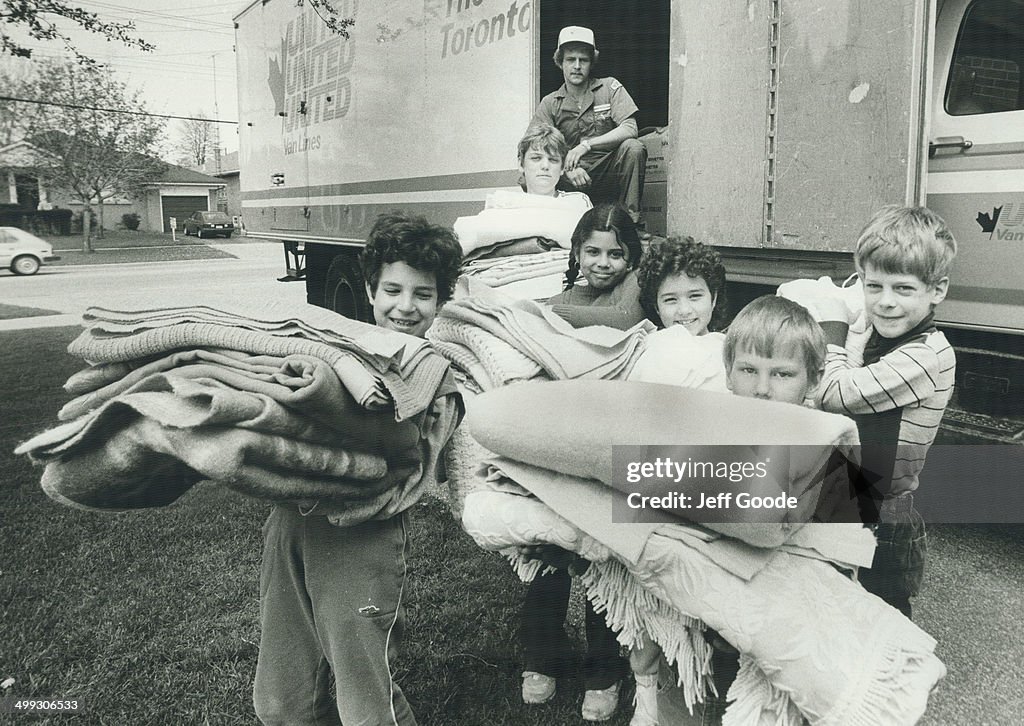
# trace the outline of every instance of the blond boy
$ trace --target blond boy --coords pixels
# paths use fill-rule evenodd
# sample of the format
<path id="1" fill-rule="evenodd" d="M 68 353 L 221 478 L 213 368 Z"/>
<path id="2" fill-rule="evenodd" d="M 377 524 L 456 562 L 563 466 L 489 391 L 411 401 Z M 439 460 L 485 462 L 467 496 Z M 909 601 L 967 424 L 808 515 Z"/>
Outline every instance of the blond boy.
<path id="1" fill-rule="evenodd" d="M 863 229 L 856 244 L 854 262 L 864 290 L 864 311 L 868 325 L 865 336 L 847 336 L 851 321 L 845 305 L 828 303 L 816 306 L 829 344 L 819 395 L 822 410 L 847 414 L 856 421 L 862 446 L 861 514 L 873 525 L 878 543 L 872 567 L 860 572 L 859 579 L 865 588 L 911 617 L 910 598 L 918 593 L 923 578 L 926 540 L 924 522 L 914 507 L 913 493 L 953 389 L 956 357 L 946 338 L 934 325 L 933 311 L 947 294 L 950 267 L 957 251 L 956 242 L 943 220 L 927 208 L 888 206 L 877 212 Z"/>

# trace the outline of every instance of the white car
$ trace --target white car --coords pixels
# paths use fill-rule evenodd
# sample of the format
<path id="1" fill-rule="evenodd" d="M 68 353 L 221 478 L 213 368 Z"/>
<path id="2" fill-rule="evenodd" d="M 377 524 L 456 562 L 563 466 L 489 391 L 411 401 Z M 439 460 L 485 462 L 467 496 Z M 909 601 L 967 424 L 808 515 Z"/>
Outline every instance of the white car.
<path id="1" fill-rule="evenodd" d="M 19 228 L 13 227 L 0 227 L 0 268 L 7 267 L 16 275 L 32 275 L 36 273 L 44 261 L 60 260 L 59 256 L 54 255 L 52 245 L 44 240 Z"/>

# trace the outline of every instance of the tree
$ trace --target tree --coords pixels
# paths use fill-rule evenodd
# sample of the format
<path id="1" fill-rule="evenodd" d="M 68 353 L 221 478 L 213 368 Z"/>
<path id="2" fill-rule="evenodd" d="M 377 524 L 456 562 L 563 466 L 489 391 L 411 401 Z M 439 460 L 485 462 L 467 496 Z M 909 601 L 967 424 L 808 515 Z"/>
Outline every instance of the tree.
<path id="1" fill-rule="evenodd" d="M 206 116 L 201 110 L 193 113 L 196 118 L 183 121 L 180 126 L 180 135 L 176 149 L 186 161 L 185 166 L 202 167 L 213 153 L 213 148 L 216 137 L 216 133 L 213 122 L 197 120 Z"/>
<path id="2" fill-rule="evenodd" d="M 296 0 L 296 5 L 300 7 L 307 3 L 317 14 L 328 28 L 333 32 L 345 38 L 349 37 L 348 28 L 352 26 L 355 22 L 353 18 L 341 18 L 337 9 L 327 0 Z"/>
<path id="3" fill-rule="evenodd" d="M 95 67 L 99 65 L 95 60 L 84 55 L 75 48 L 68 36 L 61 31 L 56 23 L 58 19 L 67 20 L 85 30 L 145 51 L 151 51 L 156 47 L 134 35 L 134 22 L 123 23 L 104 21 L 95 13 L 74 7 L 63 0 L 4 0 L 0 14 L 0 48 L 6 54 L 27 58 L 31 57 L 32 50 L 10 34 L 8 28 L 18 28 L 35 40 L 60 41 L 79 63 L 87 67 Z"/>
<path id="4" fill-rule="evenodd" d="M 38 105 L 33 122 L 33 143 L 51 156 L 53 165 L 39 169 L 40 174 L 51 187 L 68 191 L 83 203 L 83 250 L 91 252 L 91 220 L 94 206 L 98 207 L 102 229 L 103 203 L 113 197 L 138 195 L 144 184 L 159 174 L 164 165 L 155 156 L 164 128 L 163 121 L 147 115 L 139 91 L 131 92 L 107 69 L 70 63 L 52 63 L 39 75 L 41 97 L 62 106 Z M 121 112 L 101 111 L 82 106 L 100 106 Z"/>
<path id="5" fill-rule="evenodd" d="M 9 100 L 0 100 L 0 147 L 23 140 L 30 134 L 29 122 L 34 112 L 34 106 Z M 37 78 L 36 69 L 26 63 L 11 62 L 0 66 L 0 88 L 3 94 L 10 97 L 32 99 L 37 98 Z"/>

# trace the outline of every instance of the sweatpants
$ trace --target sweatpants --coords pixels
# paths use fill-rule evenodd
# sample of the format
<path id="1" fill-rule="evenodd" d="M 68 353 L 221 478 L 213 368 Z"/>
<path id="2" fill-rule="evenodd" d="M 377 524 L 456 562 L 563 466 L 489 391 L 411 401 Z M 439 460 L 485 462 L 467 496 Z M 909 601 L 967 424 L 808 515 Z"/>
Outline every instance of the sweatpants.
<path id="1" fill-rule="evenodd" d="M 264 547 L 260 581 L 261 638 L 254 688 L 254 707 L 259 720 L 267 726 L 341 725 L 346 726 L 416 726 L 415 718 L 391 672 L 403 625 L 402 595 L 405 582 L 408 547 L 406 515 L 347 527 L 332 526 L 324 515 L 302 516 L 295 506 L 276 505 L 264 526 Z M 337 698 L 331 698 L 332 674 Z"/>

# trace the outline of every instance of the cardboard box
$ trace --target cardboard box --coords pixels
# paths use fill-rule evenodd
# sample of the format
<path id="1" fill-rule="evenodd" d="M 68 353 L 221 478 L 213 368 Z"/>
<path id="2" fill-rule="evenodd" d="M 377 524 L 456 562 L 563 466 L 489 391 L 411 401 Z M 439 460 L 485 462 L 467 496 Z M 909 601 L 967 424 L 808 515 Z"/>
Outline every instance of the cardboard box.
<path id="1" fill-rule="evenodd" d="M 647 179 L 644 185 L 643 197 L 641 203 L 643 219 L 645 223 L 646 231 L 659 236 L 666 236 L 667 198 L 667 185 L 665 181 L 653 182 Z"/>
<path id="2" fill-rule="evenodd" d="M 668 142 L 667 127 L 662 127 L 638 139 L 646 146 L 648 156 L 646 166 L 645 183 L 658 182 L 665 182 L 667 178 L 668 150 Z"/>

